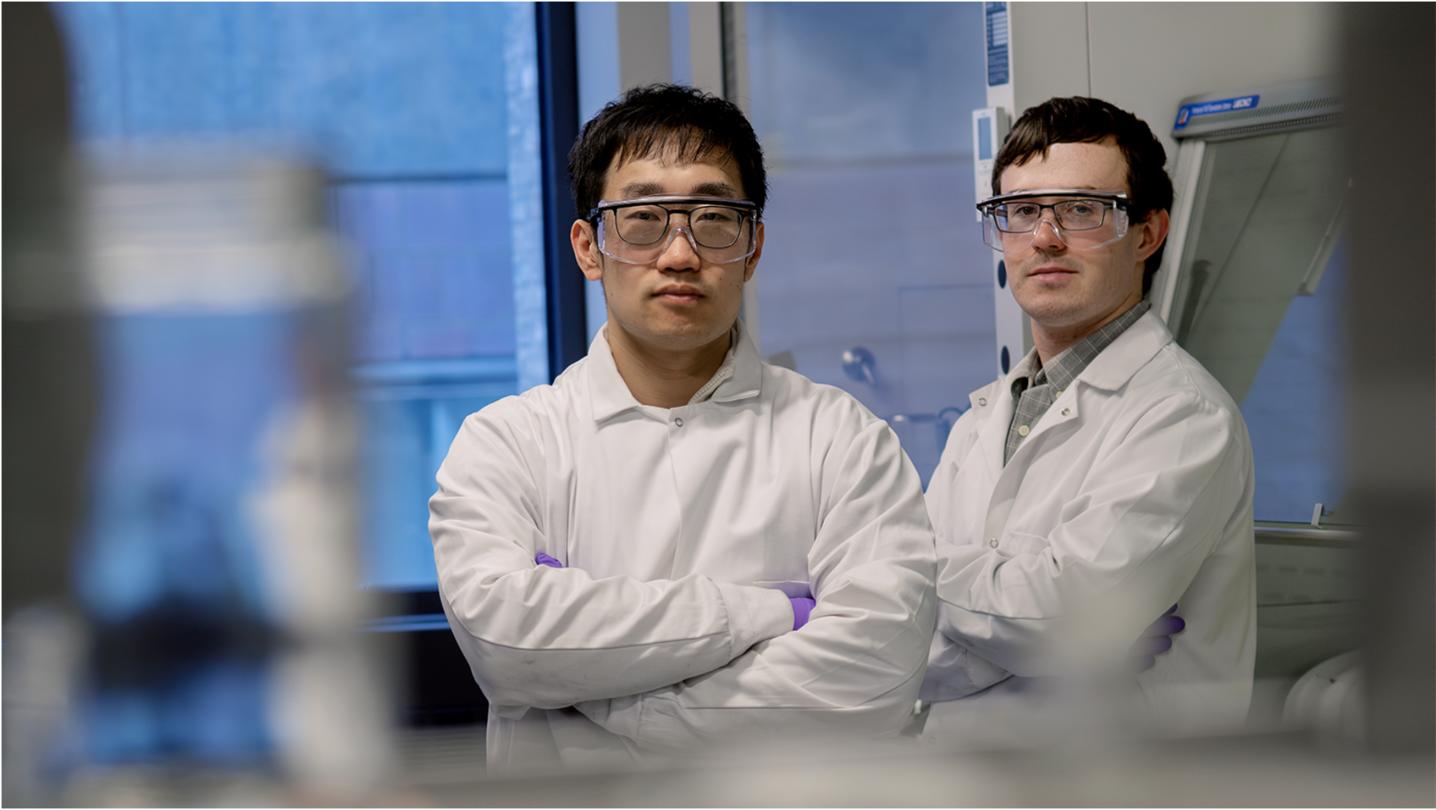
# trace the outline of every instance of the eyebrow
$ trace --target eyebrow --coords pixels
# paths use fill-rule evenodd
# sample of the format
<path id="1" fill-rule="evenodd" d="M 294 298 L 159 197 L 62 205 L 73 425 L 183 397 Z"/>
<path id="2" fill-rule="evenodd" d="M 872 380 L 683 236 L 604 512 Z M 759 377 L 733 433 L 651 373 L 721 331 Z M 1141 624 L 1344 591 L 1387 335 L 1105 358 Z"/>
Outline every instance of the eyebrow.
<path id="1" fill-rule="evenodd" d="M 730 198 L 735 198 L 739 197 L 737 189 L 725 182 L 708 182 L 697 185 L 690 193 L 695 196 L 710 196 Z M 624 199 L 668 194 L 667 190 L 655 183 L 642 182 L 628 185 L 620 189 Z"/>
<path id="2" fill-rule="evenodd" d="M 693 193 L 699 195 L 708 195 L 735 198 L 739 196 L 736 188 L 724 182 L 712 182 L 701 184 L 694 188 Z"/>
<path id="3" fill-rule="evenodd" d="M 621 188 L 621 197 L 625 199 L 648 196 L 655 196 L 663 193 L 662 187 L 654 183 L 635 183 Z"/>
<path id="4" fill-rule="evenodd" d="M 1029 193 L 1048 190 L 1063 191 L 1096 191 L 1103 190 L 1100 186 L 1090 185 L 1075 185 L 1059 187 L 1047 187 L 1039 186 L 1028 189 L 1015 189 L 1009 192 L 1004 192 L 1008 194 Z"/>

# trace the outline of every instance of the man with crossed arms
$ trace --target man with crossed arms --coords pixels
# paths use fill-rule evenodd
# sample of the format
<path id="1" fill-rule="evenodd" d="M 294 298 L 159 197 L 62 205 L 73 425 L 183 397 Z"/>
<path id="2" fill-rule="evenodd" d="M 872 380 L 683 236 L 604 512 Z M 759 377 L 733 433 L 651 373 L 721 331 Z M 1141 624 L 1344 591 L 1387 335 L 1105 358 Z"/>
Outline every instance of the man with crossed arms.
<path id="1" fill-rule="evenodd" d="M 1179 346 L 1145 298 L 1160 261 L 1173 193 L 1161 144 L 1142 120 L 1102 100 L 1057 97 L 1024 112 L 994 162 L 993 197 L 980 203 L 986 243 L 1003 253 L 1012 294 L 1031 322 L 1034 349 L 1004 377 L 972 393 L 971 406 L 954 426 L 926 494 L 939 552 L 939 620 L 922 697 L 932 703 L 926 734 L 949 738 L 1003 731 L 982 708 L 993 706 L 1046 706 L 1041 695 L 1080 684 L 1131 697 L 1138 718 L 1164 734 L 1231 729 L 1244 721 L 1252 689 L 1256 628 L 1251 445 L 1239 409 L 1219 383 Z M 1182 623 L 1167 616 L 1148 628 L 1159 656 L 1138 673 L 1115 666 L 1149 623 L 1176 604 L 1187 630 L 1167 639 Z"/>
<path id="2" fill-rule="evenodd" d="M 750 125 L 731 103 L 687 88 L 657 85 L 632 91 L 587 123 L 569 158 L 579 219 L 570 228 L 571 245 L 584 276 L 603 284 L 608 319 L 584 357 L 550 384 L 498 401 L 466 419 L 438 474 L 430 521 L 442 600 L 456 638 L 491 705 L 487 734 L 491 769 L 566 767 L 609 768 L 740 736 L 798 734 L 862 738 L 897 735 L 911 722 L 934 625 L 934 550 L 919 480 L 892 431 L 846 393 L 763 362 L 737 315 L 762 253 L 766 188 L 762 153 Z"/>

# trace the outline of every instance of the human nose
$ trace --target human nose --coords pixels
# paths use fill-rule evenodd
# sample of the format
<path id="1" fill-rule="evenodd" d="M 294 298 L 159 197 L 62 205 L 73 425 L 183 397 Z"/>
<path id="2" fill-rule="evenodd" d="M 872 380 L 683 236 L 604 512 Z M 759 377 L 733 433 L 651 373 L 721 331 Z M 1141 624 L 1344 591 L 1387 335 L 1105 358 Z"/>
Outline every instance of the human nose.
<path id="1" fill-rule="evenodd" d="M 697 252 L 698 248 L 687 222 L 670 222 L 669 232 L 663 250 L 659 255 L 657 265 L 659 269 L 674 271 L 697 270 L 700 264 L 700 259 Z"/>
<path id="2" fill-rule="evenodd" d="M 1049 208 L 1043 210 L 1041 217 L 1034 229 L 1032 236 L 1033 248 L 1046 252 L 1057 252 L 1066 249 L 1066 244 L 1056 219 L 1055 211 Z"/>

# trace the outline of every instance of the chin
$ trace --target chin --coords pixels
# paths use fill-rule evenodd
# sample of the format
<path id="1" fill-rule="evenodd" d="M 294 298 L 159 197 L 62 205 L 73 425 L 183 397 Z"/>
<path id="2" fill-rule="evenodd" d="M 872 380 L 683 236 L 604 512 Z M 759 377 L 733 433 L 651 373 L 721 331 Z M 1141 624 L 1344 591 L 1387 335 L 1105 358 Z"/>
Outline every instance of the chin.
<path id="1" fill-rule="evenodd" d="M 1043 321 L 1054 318 L 1060 319 L 1063 315 L 1072 313 L 1070 306 L 1063 305 L 1065 302 L 1058 297 L 1053 297 L 1038 295 L 1015 296 L 1018 306 L 1028 317 L 1038 321 Z"/>
<path id="2" fill-rule="evenodd" d="M 718 326 L 707 319 L 697 321 L 677 321 L 651 322 L 643 325 L 643 334 L 651 344 L 675 350 L 682 350 L 702 347 L 726 333 L 726 329 Z"/>
<path id="3" fill-rule="evenodd" d="M 1023 302 L 1019 301 L 1019 307 L 1028 317 L 1033 322 L 1045 328 L 1052 329 L 1069 328 L 1082 322 L 1086 316 L 1084 312 L 1078 309 L 1063 306 L 1059 303 L 1036 301 Z"/>

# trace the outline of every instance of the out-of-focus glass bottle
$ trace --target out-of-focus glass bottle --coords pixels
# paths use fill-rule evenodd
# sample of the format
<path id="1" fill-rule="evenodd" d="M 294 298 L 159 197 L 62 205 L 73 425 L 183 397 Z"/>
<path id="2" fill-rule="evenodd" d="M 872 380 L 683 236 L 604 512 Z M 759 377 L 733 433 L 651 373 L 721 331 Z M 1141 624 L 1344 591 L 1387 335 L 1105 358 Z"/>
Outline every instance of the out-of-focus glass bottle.
<path id="1" fill-rule="evenodd" d="M 386 679 L 359 629 L 365 615 L 356 527 L 357 425 L 347 386 L 351 281 L 329 229 L 323 175 L 297 162 L 240 152 L 180 149 L 97 160 L 81 206 L 104 400 L 92 454 L 89 521 L 77 545 L 72 581 L 88 633 L 68 752 L 67 797 L 80 803 L 210 803 L 220 790 L 242 802 L 302 797 L 351 802 L 379 782 L 390 760 Z"/>

